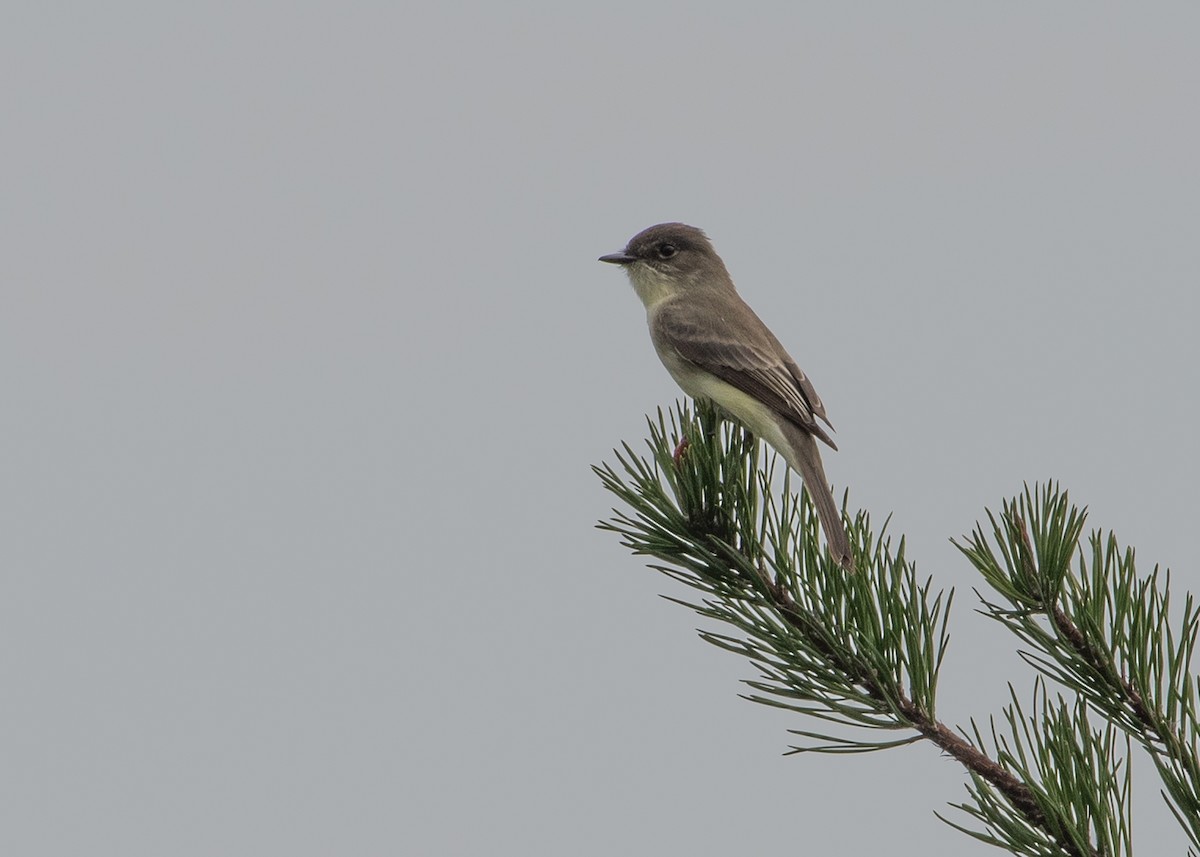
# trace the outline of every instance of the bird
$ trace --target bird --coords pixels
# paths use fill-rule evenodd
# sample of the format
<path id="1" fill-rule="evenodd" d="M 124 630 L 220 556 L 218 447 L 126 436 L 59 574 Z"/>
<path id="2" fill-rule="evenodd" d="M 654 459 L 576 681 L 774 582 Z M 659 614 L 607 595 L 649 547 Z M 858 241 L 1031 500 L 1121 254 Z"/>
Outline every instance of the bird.
<path id="1" fill-rule="evenodd" d="M 645 307 L 651 339 L 659 358 L 681 389 L 692 398 L 710 400 L 781 454 L 791 468 L 801 476 L 816 509 L 832 558 L 847 571 L 855 569 L 850 542 L 825 474 L 817 440 L 837 450 L 829 432 L 834 429 L 811 382 L 767 326 L 740 297 L 724 263 L 700 228 L 672 221 L 651 226 L 631 238 L 623 250 L 599 257 L 599 261 L 621 266 Z"/>

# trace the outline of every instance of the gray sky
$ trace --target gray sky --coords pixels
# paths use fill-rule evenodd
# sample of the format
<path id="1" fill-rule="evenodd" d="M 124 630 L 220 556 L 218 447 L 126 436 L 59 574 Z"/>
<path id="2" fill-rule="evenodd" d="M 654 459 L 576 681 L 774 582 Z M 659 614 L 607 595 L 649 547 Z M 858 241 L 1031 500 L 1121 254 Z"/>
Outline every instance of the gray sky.
<path id="1" fill-rule="evenodd" d="M 1142 568 L 1172 566 L 1178 587 L 1193 589 L 1200 241 L 1200 61 L 1197 6 L 910 4 L 608 4 L 589 11 L 552 4 L 133 4 L 10 4 L 0 16 L 5 158 L 0 174 L 0 385 L 5 401 L 0 459 L 0 683 L 4 684 L 0 851 L 12 855 L 537 854 L 992 853 L 939 823 L 931 813 L 965 797 L 962 770 L 924 745 L 849 760 L 781 756 L 796 720 L 736 699 L 751 667 L 696 640 L 697 618 L 655 596 L 682 593 L 592 526 L 612 505 L 589 469 L 623 440 L 641 443 L 645 414 L 679 395 L 648 344 L 641 307 L 621 273 L 594 261 L 652 222 L 679 219 L 706 228 L 748 300 L 817 383 L 843 451 L 825 457 L 831 479 L 908 541 L 919 571 L 960 590 L 939 715 L 950 724 L 999 713 L 1010 678 L 1026 696 L 1031 682 L 1007 639 L 972 612 L 975 577 L 948 542 L 1027 480 L 1055 478 L 1138 553 Z M 1146 761 L 1138 760 L 1138 840 L 1147 853 L 1184 850 Z"/>

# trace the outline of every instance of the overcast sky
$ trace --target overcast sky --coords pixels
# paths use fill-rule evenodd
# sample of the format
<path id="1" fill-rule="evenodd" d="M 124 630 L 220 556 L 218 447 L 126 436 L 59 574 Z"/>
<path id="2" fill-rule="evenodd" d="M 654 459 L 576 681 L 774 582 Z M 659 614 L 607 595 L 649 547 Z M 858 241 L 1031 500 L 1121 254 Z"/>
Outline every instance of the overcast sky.
<path id="1" fill-rule="evenodd" d="M 706 228 L 743 293 L 817 384 L 842 448 L 824 459 L 832 482 L 907 539 L 919 572 L 958 592 L 938 715 L 953 725 L 999 713 L 1011 679 L 1026 698 L 1032 683 L 1007 638 L 973 611 L 976 576 L 948 542 L 1029 480 L 1059 479 L 1099 526 L 1137 548 L 1141 570 L 1170 565 L 1176 586 L 1195 590 L 1200 236 L 1200 9 L 1193 4 L 602 4 L 10 3 L 0 15 L 3 157 L 0 167 L 0 685 L 0 852 L 13 855 L 482 855 L 990 853 L 932 816 L 965 796 L 963 771 L 925 744 L 857 758 L 782 757 L 797 720 L 736 698 L 753 669 L 695 638 L 700 619 L 656 596 L 686 594 L 593 526 L 613 505 L 588 467 L 645 434 L 644 415 L 679 395 L 649 344 L 642 308 L 621 272 L 595 261 L 650 223 L 677 219 Z M 1137 837 L 1144 853 L 1182 853 L 1185 841 L 1162 808 L 1150 763 L 1138 758 Z"/>

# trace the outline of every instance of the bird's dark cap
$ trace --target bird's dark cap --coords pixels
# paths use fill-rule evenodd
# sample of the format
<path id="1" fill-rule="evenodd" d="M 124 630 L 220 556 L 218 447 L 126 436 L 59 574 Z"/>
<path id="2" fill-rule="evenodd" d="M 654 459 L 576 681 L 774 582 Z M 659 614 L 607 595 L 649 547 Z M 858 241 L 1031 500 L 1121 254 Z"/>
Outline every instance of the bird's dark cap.
<path id="1" fill-rule="evenodd" d="M 651 256 L 653 248 L 658 247 L 665 243 L 675 245 L 677 249 L 693 249 L 712 254 L 712 247 L 706 235 L 699 228 L 676 222 L 669 222 L 655 225 L 644 230 L 633 237 L 622 251 L 599 257 L 599 261 L 613 264 L 626 265 Z"/>

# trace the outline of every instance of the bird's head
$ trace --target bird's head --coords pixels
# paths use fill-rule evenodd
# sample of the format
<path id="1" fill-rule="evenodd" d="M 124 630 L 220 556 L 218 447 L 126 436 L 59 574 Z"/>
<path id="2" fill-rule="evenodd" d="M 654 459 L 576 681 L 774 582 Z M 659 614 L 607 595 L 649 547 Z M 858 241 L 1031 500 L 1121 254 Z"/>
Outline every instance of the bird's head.
<path id="1" fill-rule="evenodd" d="M 701 229 L 681 223 L 662 223 L 648 228 L 633 237 L 622 251 L 599 257 L 600 261 L 620 265 L 624 267 L 637 293 L 648 308 L 685 290 L 722 287 L 730 281 L 723 263 Z"/>

